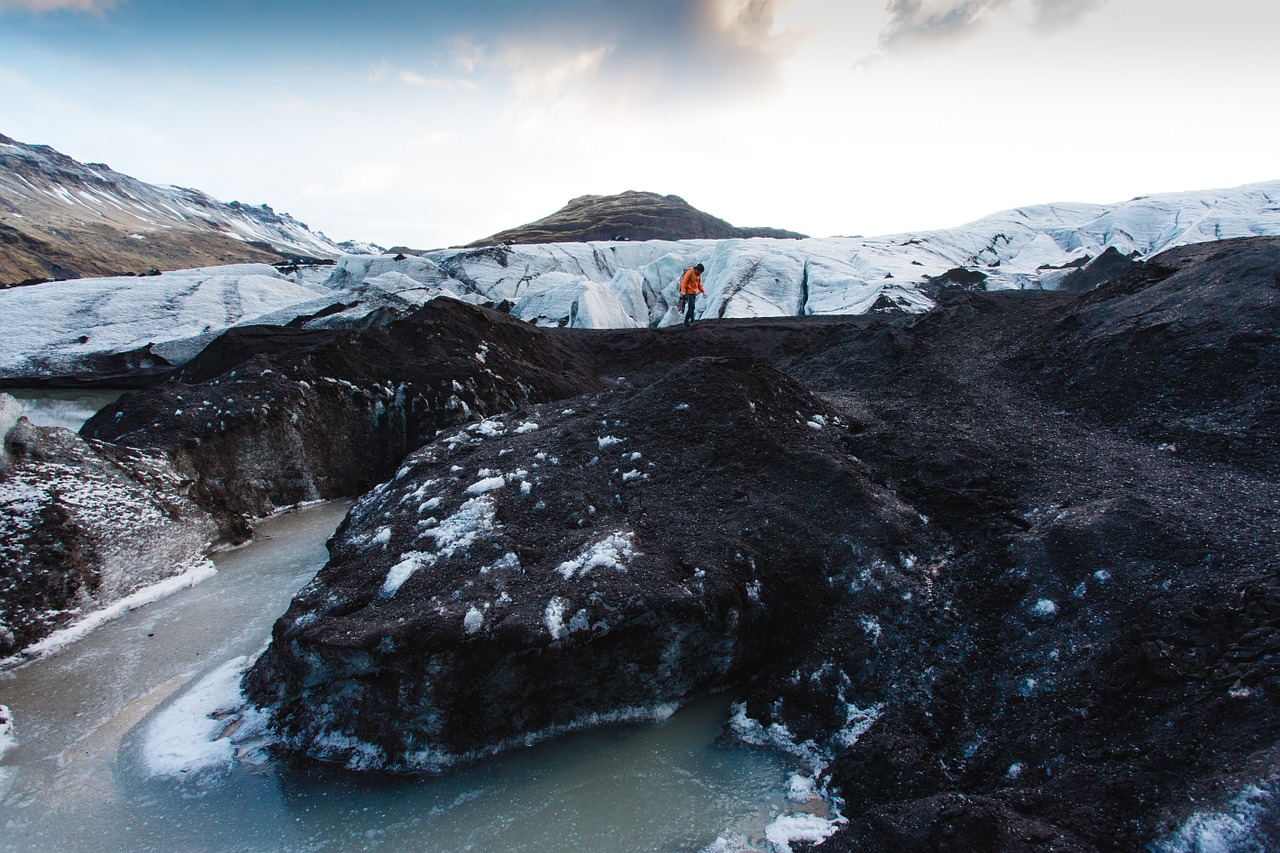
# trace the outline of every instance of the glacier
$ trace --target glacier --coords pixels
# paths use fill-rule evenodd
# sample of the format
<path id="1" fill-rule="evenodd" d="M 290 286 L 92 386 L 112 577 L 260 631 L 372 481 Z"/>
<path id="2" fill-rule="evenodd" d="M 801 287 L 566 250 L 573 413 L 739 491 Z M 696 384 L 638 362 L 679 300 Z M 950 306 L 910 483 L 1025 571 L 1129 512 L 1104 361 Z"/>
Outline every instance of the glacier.
<path id="1" fill-rule="evenodd" d="M 501 308 L 536 325 L 581 328 L 645 328 L 677 324 L 677 281 L 685 268 L 701 261 L 707 295 L 699 300 L 698 313 L 702 319 L 929 310 L 941 285 L 959 271 L 985 289 L 1055 289 L 1071 271 L 1109 250 L 1143 260 L 1175 246 L 1240 237 L 1280 235 L 1280 180 L 1228 189 L 1143 196 L 1118 204 L 1058 203 L 1010 209 L 954 228 L 872 237 L 593 242 L 441 249 L 414 254 L 344 255 L 332 265 L 282 267 L 243 265 L 168 273 L 150 278 L 85 279 L 0 290 L 0 379 L 64 375 L 87 369 L 102 355 L 148 349 L 173 364 L 180 364 L 227 327 L 252 323 L 334 328 L 368 325 L 406 314 L 440 296 Z"/>

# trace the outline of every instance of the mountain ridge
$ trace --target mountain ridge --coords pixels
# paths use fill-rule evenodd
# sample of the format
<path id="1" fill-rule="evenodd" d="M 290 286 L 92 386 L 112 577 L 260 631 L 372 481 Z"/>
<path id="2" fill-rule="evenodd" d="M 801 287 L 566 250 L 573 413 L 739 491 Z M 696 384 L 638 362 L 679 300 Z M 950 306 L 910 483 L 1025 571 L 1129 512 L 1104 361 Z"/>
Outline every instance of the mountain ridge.
<path id="1" fill-rule="evenodd" d="M 269 206 L 218 201 L 200 190 L 144 182 L 101 163 L 82 163 L 48 145 L 26 144 L 0 133 L 0 284 L 145 272 L 151 269 L 177 269 L 216 264 L 283 261 L 296 258 L 333 259 L 347 253 L 378 249 L 368 244 L 338 243 L 296 219 Z"/>
<path id="2" fill-rule="evenodd" d="M 626 241 L 700 239 L 725 239 L 758 237 L 801 239 L 807 236 L 796 232 L 766 227 L 737 228 L 724 220 L 697 209 L 680 196 L 630 190 L 614 195 L 581 195 L 569 200 L 563 208 L 548 216 L 530 223 L 502 231 L 465 245 L 469 248 L 507 244 L 537 244 L 559 242 Z"/>

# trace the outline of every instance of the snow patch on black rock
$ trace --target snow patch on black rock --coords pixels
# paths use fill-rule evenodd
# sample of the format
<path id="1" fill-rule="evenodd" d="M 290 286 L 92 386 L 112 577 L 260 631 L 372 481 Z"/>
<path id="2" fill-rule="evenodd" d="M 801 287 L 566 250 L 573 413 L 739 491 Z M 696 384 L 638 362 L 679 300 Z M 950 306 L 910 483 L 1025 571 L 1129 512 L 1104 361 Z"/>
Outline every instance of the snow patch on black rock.
<path id="1" fill-rule="evenodd" d="M 292 750 L 361 767 L 433 769 L 584 725 L 667 712 L 693 697 L 741 680 L 794 641 L 832 602 L 824 593 L 835 567 L 855 559 L 870 576 L 877 564 L 900 561 L 907 545 L 923 554 L 931 547 L 920 516 L 870 481 L 848 451 L 838 415 L 793 380 L 755 360 L 693 360 L 645 389 L 578 401 L 570 410 L 552 406 L 443 437 L 409 458 L 391 481 L 362 498 L 334 538 L 331 560 L 277 624 L 272 645 L 246 678 L 251 696 L 268 707 Z"/>

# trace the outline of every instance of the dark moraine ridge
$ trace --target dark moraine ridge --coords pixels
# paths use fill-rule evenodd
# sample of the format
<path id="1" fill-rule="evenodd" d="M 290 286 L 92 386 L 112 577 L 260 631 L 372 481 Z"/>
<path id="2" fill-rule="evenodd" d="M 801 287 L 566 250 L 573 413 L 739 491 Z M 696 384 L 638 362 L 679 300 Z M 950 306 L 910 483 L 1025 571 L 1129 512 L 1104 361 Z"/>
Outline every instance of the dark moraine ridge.
<path id="1" fill-rule="evenodd" d="M 920 317 L 794 318 L 706 323 L 692 330 L 540 332 L 496 313 L 438 302 L 400 327 L 315 340 L 260 333 L 261 341 L 225 339 L 184 381 L 139 393 L 91 424 L 106 439 L 169 449 L 197 480 L 200 499 L 245 514 L 291 499 L 383 484 L 361 499 L 333 541 L 332 560 L 276 625 L 274 642 L 246 680 L 294 749 L 368 766 L 431 766 L 583 722 L 652 712 L 652 705 L 734 684 L 751 719 L 808 745 L 850 818 L 824 850 L 1136 850 L 1164 836 L 1192 813 L 1276 776 L 1280 730 L 1280 491 L 1275 460 L 1280 443 L 1280 239 L 1258 238 L 1174 249 L 1085 293 L 943 292 L 938 308 Z M 1274 813 L 1257 830 L 1263 846 L 1276 846 Z M 217 410 L 186 421 L 190 400 Z"/>

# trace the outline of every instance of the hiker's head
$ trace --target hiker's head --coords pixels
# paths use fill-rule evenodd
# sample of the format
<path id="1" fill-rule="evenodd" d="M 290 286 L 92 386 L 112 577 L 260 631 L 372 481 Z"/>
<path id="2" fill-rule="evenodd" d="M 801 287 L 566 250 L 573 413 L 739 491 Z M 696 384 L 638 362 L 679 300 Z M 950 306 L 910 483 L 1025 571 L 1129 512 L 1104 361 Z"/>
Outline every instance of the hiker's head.
<path id="1" fill-rule="evenodd" d="M 703 264 L 699 263 L 694 267 L 695 271 L 700 274 L 704 272 L 704 268 Z"/>

